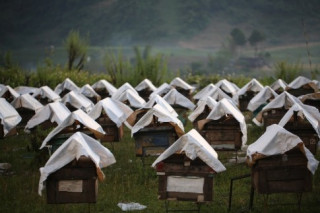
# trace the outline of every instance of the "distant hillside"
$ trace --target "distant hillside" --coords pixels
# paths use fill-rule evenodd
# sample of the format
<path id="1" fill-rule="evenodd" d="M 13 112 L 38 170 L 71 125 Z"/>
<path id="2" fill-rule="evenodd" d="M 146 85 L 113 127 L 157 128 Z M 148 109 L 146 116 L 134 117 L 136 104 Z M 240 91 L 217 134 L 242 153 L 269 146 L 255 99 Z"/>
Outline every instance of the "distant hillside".
<path id="1" fill-rule="evenodd" d="M 306 32 L 310 41 L 320 41 L 320 0 L 251 0 L 199 0 L 195 1 L 175 0 L 94 0 L 87 1 L 71 0 L 56 0 L 52 1 L 32 0 L 1 0 L 0 5 L 1 9 L 0 18 L 0 50 L 35 47 L 41 47 L 49 45 L 61 46 L 68 33 L 72 28 L 80 31 L 82 35 L 90 37 L 90 45 L 126 46 L 134 44 L 141 44 L 162 45 L 166 44 L 200 48 L 216 47 L 224 41 L 233 27 L 240 27 L 248 37 L 254 28 L 265 32 L 269 44 L 276 45 L 286 43 L 296 43 L 304 41 L 302 19 L 304 20 Z"/>

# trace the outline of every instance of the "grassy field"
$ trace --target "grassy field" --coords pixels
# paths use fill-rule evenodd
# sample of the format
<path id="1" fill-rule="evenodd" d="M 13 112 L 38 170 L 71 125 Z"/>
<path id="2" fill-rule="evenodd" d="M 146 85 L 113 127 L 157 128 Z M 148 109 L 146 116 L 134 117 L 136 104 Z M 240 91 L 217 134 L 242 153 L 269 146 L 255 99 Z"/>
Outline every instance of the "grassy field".
<path id="1" fill-rule="evenodd" d="M 77 213 L 86 212 L 121 212 L 120 208 L 116 205 L 120 202 L 137 202 L 148 207 L 141 212 L 165 212 L 164 201 L 158 200 L 157 195 L 158 180 L 154 169 L 149 166 L 143 166 L 140 158 L 135 157 L 134 145 L 134 141 L 130 136 L 130 132 L 126 128 L 125 136 L 121 142 L 115 143 L 112 147 L 110 143 L 103 144 L 112 151 L 117 161 L 114 165 L 103 169 L 106 176 L 104 182 L 99 182 L 99 190 L 97 204 L 63 204 L 58 205 L 46 204 L 45 190 L 42 197 L 38 195 L 39 168 L 45 165 L 47 159 L 39 160 L 38 153 L 27 151 L 27 147 L 33 139 L 28 135 L 23 134 L 5 139 L 0 141 L 0 162 L 7 162 L 13 165 L 9 174 L 0 176 L 0 199 L 1 203 L 0 208 L 0 212 L 73 212 Z M 231 158 L 230 154 L 219 153 L 219 157 L 227 168 L 225 172 L 218 174 L 214 177 L 214 195 L 213 202 L 201 205 L 201 212 L 228 212 L 228 203 L 230 179 L 237 176 L 250 173 L 250 168 L 244 163 L 234 164 L 225 159 L 226 157 Z M 231 212 L 248 212 L 250 185 L 250 178 L 234 181 L 233 202 Z M 318 170 L 313 180 L 313 192 L 304 194 L 302 198 L 302 208 L 300 212 L 320 212 L 320 171 Z M 286 212 L 290 213 L 299 212 L 297 205 L 275 206 L 270 206 L 266 207 L 264 201 L 265 196 L 256 194 L 254 202 L 254 212 Z M 269 202 L 274 203 L 291 203 L 297 201 L 295 194 L 269 195 Z M 248 130 L 249 144 L 255 141 L 263 132 L 260 128 L 253 126 L 249 121 Z M 190 202 L 181 202 L 172 201 L 169 208 L 178 209 L 186 209 L 195 208 L 195 204 Z M 191 125 L 189 122 L 186 127 L 186 131 L 191 130 Z M 151 163 L 156 159 L 149 157 L 147 161 Z M 316 158 L 319 159 L 319 153 Z"/>

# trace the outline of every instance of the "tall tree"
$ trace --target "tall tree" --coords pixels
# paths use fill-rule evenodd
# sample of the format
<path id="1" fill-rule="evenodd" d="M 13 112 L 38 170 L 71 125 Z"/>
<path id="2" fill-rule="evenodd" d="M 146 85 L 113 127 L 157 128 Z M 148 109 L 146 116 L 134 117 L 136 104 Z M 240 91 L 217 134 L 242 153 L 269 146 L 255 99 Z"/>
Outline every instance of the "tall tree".
<path id="1" fill-rule="evenodd" d="M 67 50 L 68 54 L 68 70 L 72 70 L 75 69 L 79 71 L 83 68 L 85 63 L 88 47 L 88 40 L 80 37 L 79 31 L 71 30 L 66 40 L 65 41 L 65 46 Z"/>
<path id="2" fill-rule="evenodd" d="M 255 52 L 255 56 L 257 55 L 258 49 L 258 44 L 266 40 L 266 39 L 265 35 L 261 32 L 255 29 L 256 30 L 253 30 L 249 38 L 248 39 L 249 42 L 252 47 L 253 45 Z"/>

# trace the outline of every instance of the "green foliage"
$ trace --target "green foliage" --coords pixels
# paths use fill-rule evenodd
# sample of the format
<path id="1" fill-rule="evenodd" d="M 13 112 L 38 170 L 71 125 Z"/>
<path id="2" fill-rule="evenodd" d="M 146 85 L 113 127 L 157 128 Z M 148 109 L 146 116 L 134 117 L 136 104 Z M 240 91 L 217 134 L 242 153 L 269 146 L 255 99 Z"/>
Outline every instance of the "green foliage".
<path id="1" fill-rule="evenodd" d="M 238 46 L 244 46 L 246 43 L 246 39 L 244 34 L 243 31 L 242 31 L 238 28 L 234 28 L 231 32 L 230 34 L 234 43 Z"/>
<path id="2" fill-rule="evenodd" d="M 294 64 L 290 64 L 284 61 L 279 61 L 274 65 L 275 71 L 275 75 L 276 79 L 281 79 L 285 81 L 286 82 L 290 82 L 292 81 L 302 73 L 303 68 L 301 64 L 299 63 Z"/>
<path id="3" fill-rule="evenodd" d="M 71 30 L 68 35 L 64 43 L 65 46 L 68 54 L 68 70 L 74 70 L 72 69 L 79 70 L 77 71 L 82 70 L 85 64 L 88 47 L 88 39 L 85 39 L 81 37 L 79 32 L 74 30 Z"/>

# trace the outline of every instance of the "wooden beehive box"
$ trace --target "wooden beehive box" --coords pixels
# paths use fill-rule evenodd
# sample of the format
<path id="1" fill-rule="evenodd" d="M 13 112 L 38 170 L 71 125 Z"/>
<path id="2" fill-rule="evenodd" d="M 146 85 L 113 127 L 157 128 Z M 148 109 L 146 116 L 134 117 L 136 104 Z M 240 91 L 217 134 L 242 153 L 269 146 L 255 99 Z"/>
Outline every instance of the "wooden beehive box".
<path id="1" fill-rule="evenodd" d="M 16 135 L 17 133 L 17 129 L 15 128 L 17 127 L 13 128 L 7 133 L 6 137 L 9 136 Z M 1 118 L 0 121 L 0 139 L 2 139 L 6 136 L 4 136 L 4 132 L 3 125 L 1 123 Z"/>
<path id="2" fill-rule="evenodd" d="M 252 184 L 256 191 L 261 194 L 284 193 L 297 193 L 308 192 L 312 190 L 312 176 L 311 172 L 307 169 L 307 160 L 300 150 L 294 149 L 283 154 L 271 156 L 257 160 L 252 169 Z"/>
<path id="3" fill-rule="evenodd" d="M 310 123 L 306 120 L 302 120 L 298 118 L 296 112 L 293 116 L 293 119 L 288 122 L 284 127 L 287 130 L 296 135 L 300 137 L 306 147 L 310 150 L 312 154 L 316 155 L 317 151 L 317 144 L 319 140 L 319 137 Z"/>
<path id="4" fill-rule="evenodd" d="M 192 90 L 188 90 L 178 87 L 176 87 L 176 90 L 190 100 L 192 100 L 191 91 Z"/>
<path id="5" fill-rule="evenodd" d="M 22 119 L 20 123 L 17 125 L 20 127 L 24 127 L 31 118 L 35 115 L 35 111 L 29 109 L 23 108 L 20 108 L 16 109 L 19 114 L 20 115 Z"/>
<path id="6" fill-rule="evenodd" d="M 198 125 L 198 121 L 205 119 L 206 119 L 210 112 L 211 111 L 209 107 L 206 105 L 202 113 L 198 115 L 198 116 L 193 122 L 193 124 L 192 122 L 194 128 L 198 130 L 199 129 Z"/>
<path id="7" fill-rule="evenodd" d="M 316 107 L 320 112 L 320 99 L 306 99 L 303 103 L 307 105 L 313 106 Z"/>
<path id="8" fill-rule="evenodd" d="M 240 111 L 247 111 L 247 107 L 250 101 L 257 93 L 252 91 L 247 91 L 244 95 L 240 95 L 239 98 L 239 107 Z"/>
<path id="9" fill-rule="evenodd" d="M 215 172 L 199 158 L 191 160 L 183 154 L 174 154 L 169 157 L 156 165 L 157 172 L 159 184 L 158 187 L 158 198 L 161 200 L 179 200 L 184 201 L 207 202 L 213 200 L 213 176 Z"/>
<path id="10" fill-rule="evenodd" d="M 103 98 L 111 97 L 111 96 L 107 91 L 105 88 L 95 88 L 94 90 L 97 94 L 101 96 L 101 100 L 105 99 Z"/>
<path id="11" fill-rule="evenodd" d="M 143 156 L 158 155 L 160 154 L 178 139 L 178 136 L 173 126 L 168 123 L 156 123 L 143 128 L 134 134 L 133 136 L 135 140 L 135 148 L 136 156 L 140 156 L 139 157 Z"/>
<path id="12" fill-rule="evenodd" d="M 57 171 L 49 175 L 46 181 L 47 199 L 47 203 L 52 204 L 75 203 L 95 203 L 97 199 L 98 187 L 98 182 L 96 170 L 96 166 L 91 159 L 87 157 L 81 156 L 78 161 L 74 160 L 70 163 L 63 167 Z"/>
<path id="13" fill-rule="evenodd" d="M 275 108 L 277 109 L 273 109 L 263 112 L 262 117 L 263 115 L 263 120 L 264 126 L 265 128 L 273 124 L 278 124 L 283 117 L 286 113 L 288 110 L 284 108 Z"/>
<path id="14" fill-rule="evenodd" d="M 147 88 L 148 89 L 145 89 L 138 91 L 139 96 L 145 100 L 146 102 L 149 101 L 149 97 L 150 95 L 153 91 Z"/>
<path id="15" fill-rule="evenodd" d="M 101 126 L 106 133 L 107 134 L 102 137 L 104 138 L 101 138 L 101 142 L 118 142 L 122 139 L 123 131 L 123 126 L 121 126 L 118 128 L 116 124 L 106 115 L 105 114 L 99 118 L 98 119 L 97 121 Z"/>
<path id="16" fill-rule="evenodd" d="M 288 89 L 287 92 L 296 97 L 297 97 L 308 94 L 313 93 L 316 91 L 311 87 L 309 85 L 305 85 L 297 89 Z"/>
<path id="17" fill-rule="evenodd" d="M 212 120 L 204 125 L 203 129 L 198 132 L 206 139 L 206 141 L 216 150 L 240 150 L 242 145 L 242 133 L 240 127 L 240 123 L 231 115 L 227 116 L 225 116 L 217 120 Z"/>

